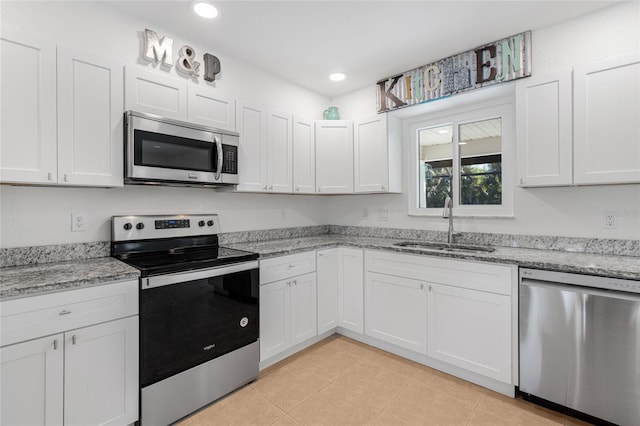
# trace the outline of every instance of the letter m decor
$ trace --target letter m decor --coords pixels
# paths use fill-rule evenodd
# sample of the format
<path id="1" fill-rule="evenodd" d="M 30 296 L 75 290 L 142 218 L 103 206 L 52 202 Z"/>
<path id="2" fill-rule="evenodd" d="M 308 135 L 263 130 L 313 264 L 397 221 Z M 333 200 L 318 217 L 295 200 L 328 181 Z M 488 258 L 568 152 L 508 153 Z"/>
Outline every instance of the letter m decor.
<path id="1" fill-rule="evenodd" d="M 174 65 L 173 56 L 173 40 L 168 37 L 163 37 L 159 39 L 157 33 L 149 29 L 145 29 L 145 38 L 146 40 L 144 54 L 144 58 L 153 62 L 161 62 L 165 65 L 170 67 Z"/>

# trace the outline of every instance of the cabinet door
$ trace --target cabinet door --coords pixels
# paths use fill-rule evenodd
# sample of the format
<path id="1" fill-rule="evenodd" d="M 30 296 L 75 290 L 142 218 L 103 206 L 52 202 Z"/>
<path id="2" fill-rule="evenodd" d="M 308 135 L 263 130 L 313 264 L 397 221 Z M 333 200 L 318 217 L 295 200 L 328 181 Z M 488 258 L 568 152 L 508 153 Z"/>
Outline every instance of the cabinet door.
<path id="1" fill-rule="evenodd" d="M 359 120 L 354 123 L 354 192 L 383 192 L 388 190 L 389 186 L 389 165 L 387 135 L 387 118 L 386 114 L 382 114 L 367 119 Z"/>
<path id="2" fill-rule="evenodd" d="M 57 178 L 56 103 L 56 45 L 49 40 L 18 31 L 3 28 L 0 40 L 0 49 L 2 56 L 0 63 L 0 156 L 0 181 L 22 183 L 55 183 Z"/>
<path id="3" fill-rule="evenodd" d="M 318 334 L 323 333 L 337 327 L 338 323 L 338 288 L 340 279 L 338 257 L 339 249 L 328 249 L 317 252 L 317 304 Z"/>
<path id="4" fill-rule="evenodd" d="M 315 150 L 315 141 L 313 121 L 304 117 L 293 115 L 293 191 L 296 193 L 315 193 L 315 163 L 316 159 Z"/>
<path id="5" fill-rule="evenodd" d="M 138 420 L 138 317 L 134 316 L 72 331 L 65 334 L 65 394 L 64 407 L 65 425 L 128 425 Z"/>
<path id="6" fill-rule="evenodd" d="M 427 296 L 424 282 L 416 280 L 375 273 L 367 272 L 365 283 L 365 334 L 404 348 L 421 353 L 426 354 L 427 334 Z"/>
<path id="7" fill-rule="evenodd" d="M 272 192 L 287 193 L 291 193 L 293 181 L 292 138 L 292 115 L 286 112 L 273 109 L 268 109 L 267 136 L 267 148 L 266 153 L 268 161 L 267 164 L 267 175 L 268 191 Z"/>
<path id="8" fill-rule="evenodd" d="M 322 194 L 343 193 L 353 193 L 353 122 L 344 120 L 324 120 L 315 122 L 316 156 L 316 178 L 317 192 Z"/>
<path id="9" fill-rule="evenodd" d="M 574 183 L 579 184 L 636 183 L 640 182 L 640 128 L 638 121 L 640 115 L 640 52 L 575 67 L 574 73 Z"/>
<path id="10" fill-rule="evenodd" d="M 281 352 L 289 347 L 291 329 L 290 292 L 291 280 L 283 280 L 260 286 L 260 360 L 263 361 Z"/>
<path id="11" fill-rule="evenodd" d="M 46 425 L 63 425 L 63 335 L 60 334 L 0 348 L 0 425 L 23 425 L 27 426 Z"/>
<path id="12" fill-rule="evenodd" d="M 297 344 L 317 335 L 316 294 L 316 272 L 296 277 L 292 279 L 290 288 L 291 294 L 291 345 Z"/>
<path id="13" fill-rule="evenodd" d="M 241 99 L 236 99 L 236 130 L 240 135 L 238 154 L 239 170 L 239 183 L 237 186 L 237 191 L 260 192 L 267 190 L 266 147 L 266 130 L 267 126 L 266 117 L 266 109 L 263 105 L 255 103 L 250 103 Z"/>
<path id="14" fill-rule="evenodd" d="M 125 101 L 126 109 L 154 114 L 167 118 L 171 118 L 179 120 L 187 120 L 187 82 L 183 80 L 166 76 L 158 72 L 152 72 L 141 69 L 131 67 L 127 67 L 125 73 Z"/>
<path id="15" fill-rule="evenodd" d="M 58 87 L 58 183 L 74 185 L 123 186 L 123 111 L 124 107 L 123 90 L 123 64 L 119 62 L 91 53 L 65 47 L 58 49 L 57 75 Z"/>
<path id="16" fill-rule="evenodd" d="M 511 298 L 507 296 L 442 285 L 427 283 L 429 287 L 428 298 L 428 355 L 432 357 L 500 381 L 511 384 Z"/>
<path id="17" fill-rule="evenodd" d="M 225 130 L 236 131 L 235 108 L 235 102 L 233 98 L 221 95 L 213 88 L 190 85 L 188 88 L 187 101 L 188 121 Z"/>
<path id="18" fill-rule="evenodd" d="M 549 186 L 570 185 L 573 179 L 572 166 L 572 100 L 571 91 L 572 83 L 570 70 L 518 80 L 516 93 L 517 107 L 517 151 L 519 182 L 521 187 L 536 186 Z"/>
<path id="19" fill-rule="evenodd" d="M 338 325 L 347 329 L 360 333 L 364 333 L 364 281 L 363 258 L 363 251 L 358 249 L 339 248 L 339 274 L 340 278 L 338 283 Z"/>

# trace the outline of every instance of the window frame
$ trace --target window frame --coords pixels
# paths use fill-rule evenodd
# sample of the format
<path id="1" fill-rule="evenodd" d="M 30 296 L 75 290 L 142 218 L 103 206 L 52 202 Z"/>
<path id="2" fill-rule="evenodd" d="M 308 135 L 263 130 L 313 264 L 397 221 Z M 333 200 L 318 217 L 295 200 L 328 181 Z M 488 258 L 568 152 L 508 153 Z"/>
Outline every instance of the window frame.
<path id="1" fill-rule="evenodd" d="M 444 208 L 419 208 L 420 195 L 419 174 L 419 143 L 418 134 L 420 129 L 449 125 L 453 125 L 453 192 L 453 208 L 454 216 L 479 217 L 514 217 L 514 196 L 516 163 L 515 148 L 516 143 L 515 120 L 515 104 L 513 98 L 509 98 L 474 104 L 416 117 L 408 123 L 409 155 L 409 183 L 408 212 L 409 216 L 442 216 Z M 467 123 L 486 120 L 494 118 L 501 118 L 502 124 L 502 141 L 501 146 L 502 166 L 502 205 L 468 205 L 460 204 L 459 196 L 460 190 L 460 151 L 458 141 L 459 126 Z"/>

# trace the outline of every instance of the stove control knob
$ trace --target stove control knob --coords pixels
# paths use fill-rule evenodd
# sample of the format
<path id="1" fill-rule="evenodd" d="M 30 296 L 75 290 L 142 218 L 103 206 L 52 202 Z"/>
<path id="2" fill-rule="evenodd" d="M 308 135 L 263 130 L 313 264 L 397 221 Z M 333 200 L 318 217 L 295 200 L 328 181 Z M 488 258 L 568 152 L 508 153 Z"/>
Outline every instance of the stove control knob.
<path id="1" fill-rule="evenodd" d="M 127 231 L 132 229 L 132 224 L 130 223 L 125 223 L 123 227 Z"/>
<path id="2" fill-rule="evenodd" d="M 139 223 L 136 225 L 136 229 L 140 230 L 144 229 L 144 225 L 143 223 Z"/>
<path id="3" fill-rule="evenodd" d="M 205 226 L 205 222 L 204 220 L 200 220 L 198 223 L 198 226 L 201 227 Z"/>
<path id="4" fill-rule="evenodd" d="M 213 220 L 208 220 L 207 223 L 208 226 L 213 226 L 214 224 Z"/>

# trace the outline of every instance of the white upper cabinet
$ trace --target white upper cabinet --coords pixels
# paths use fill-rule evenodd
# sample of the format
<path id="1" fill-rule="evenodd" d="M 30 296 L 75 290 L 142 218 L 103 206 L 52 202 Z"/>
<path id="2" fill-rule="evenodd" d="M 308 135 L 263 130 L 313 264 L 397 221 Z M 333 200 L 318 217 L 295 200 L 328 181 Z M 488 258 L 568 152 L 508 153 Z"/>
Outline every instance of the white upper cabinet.
<path id="1" fill-rule="evenodd" d="M 353 183 L 353 122 L 345 120 L 324 120 L 315 122 L 316 156 L 316 184 L 318 193 L 325 194 L 352 193 L 354 188 Z"/>
<path id="2" fill-rule="evenodd" d="M 354 189 L 355 193 L 379 192 L 401 192 L 401 133 L 399 120 L 390 117 L 386 114 L 380 114 L 375 116 L 355 121 L 354 126 Z"/>
<path id="3" fill-rule="evenodd" d="M 160 72 L 151 72 L 143 69 L 132 67 L 127 67 L 125 74 L 125 84 L 126 90 L 125 99 L 126 109 L 154 114 L 167 118 L 182 120 L 187 120 L 187 82 L 179 79 L 173 78 L 160 74 Z"/>
<path id="4" fill-rule="evenodd" d="M 573 180 L 572 163 L 572 127 L 571 70 L 518 80 L 516 88 L 518 181 L 520 186 L 552 186 L 571 185 Z"/>
<path id="5" fill-rule="evenodd" d="M 58 51 L 58 179 L 61 184 L 103 186 L 123 186 L 123 64 L 88 52 L 60 47 Z"/>
<path id="6" fill-rule="evenodd" d="M 0 109 L 0 181 L 5 182 L 30 183 L 57 183 L 56 98 L 56 45 L 49 40 L 3 27 L 0 49 L 2 57 L 0 61 Z"/>
<path id="7" fill-rule="evenodd" d="M 267 190 L 270 192 L 289 193 L 293 192 L 293 169 L 292 128 L 292 115 L 287 112 L 270 108 L 268 109 L 267 132 L 267 148 L 266 153 L 267 163 L 266 167 L 267 171 Z"/>
<path id="8" fill-rule="evenodd" d="M 242 99 L 236 99 L 236 130 L 240 135 L 238 154 L 239 170 L 239 184 L 236 186 L 238 191 L 258 192 L 267 191 L 266 146 L 267 111 L 264 105 L 256 103 L 251 103 Z"/>
<path id="9" fill-rule="evenodd" d="M 188 114 L 188 121 L 199 124 L 225 130 L 236 131 L 235 108 L 235 98 L 223 96 L 217 93 L 217 89 L 193 85 L 189 85 L 188 90 L 187 108 Z"/>
<path id="10" fill-rule="evenodd" d="M 312 120 L 301 116 L 294 115 L 292 123 L 293 147 L 293 189 L 294 193 L 300 193 L 311 194 L 315 193 L 315 147 L 314 124 Z"/>
<path id="11" fill-rule="evenodd" d="M 57 184 L 80 186 L 123 186 L 123 63 L 91 53 L 64 47 L 59 47 L 27 34 L 3 30 L 2 47 L 2 124 L 1 181 L 10 183 Z"/>
<path id="12" fill-rule="evenodd" d="M 576 67 L 574 73 L 574 183 L 579 184 L 640 183 L 640 53 L 634 53 Z"/>

